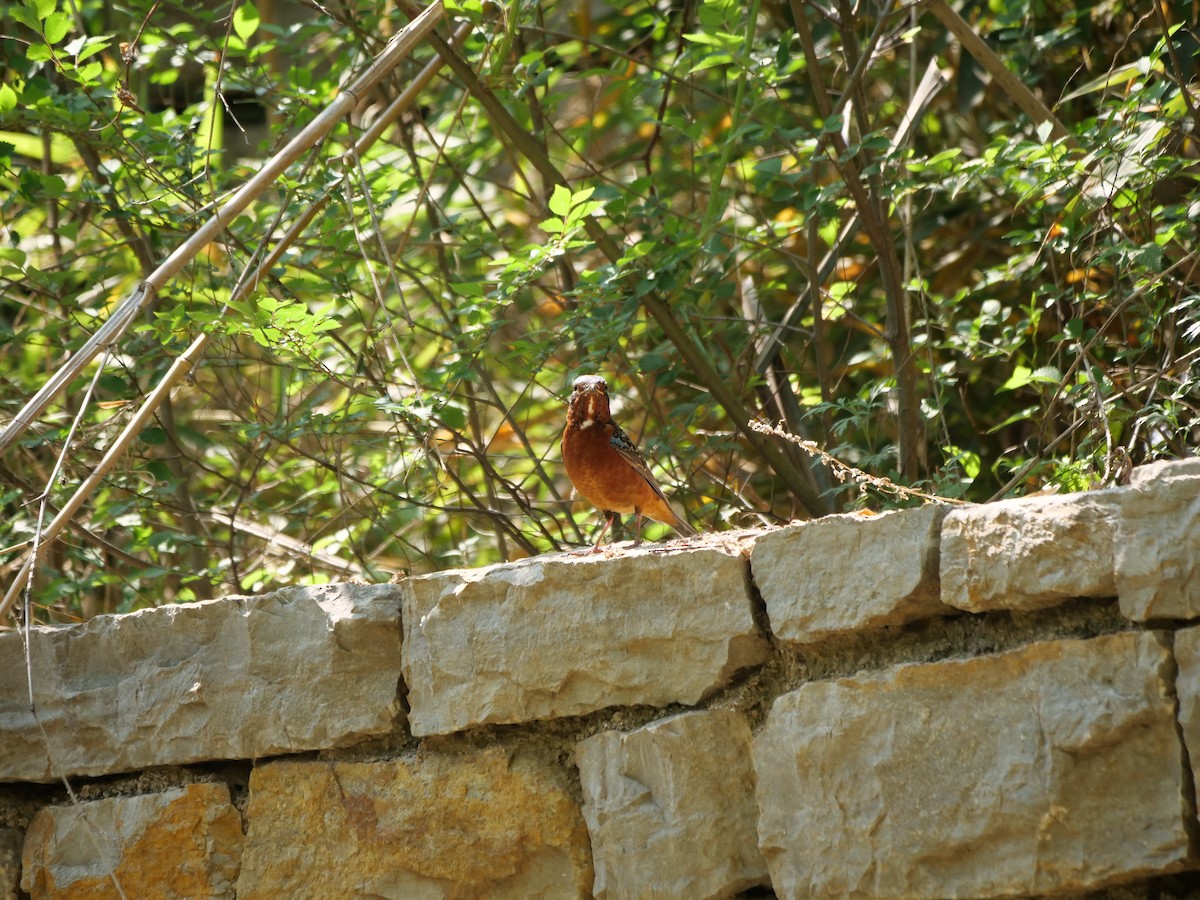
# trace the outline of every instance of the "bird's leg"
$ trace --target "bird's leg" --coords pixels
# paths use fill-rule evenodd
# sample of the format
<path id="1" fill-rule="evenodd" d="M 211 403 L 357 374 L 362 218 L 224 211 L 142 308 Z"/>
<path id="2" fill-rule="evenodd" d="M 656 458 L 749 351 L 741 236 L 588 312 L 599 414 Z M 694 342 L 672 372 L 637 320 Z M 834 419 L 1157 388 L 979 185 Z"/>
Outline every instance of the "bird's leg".
<path id="1" fill-rule="evenodd" d="M 641 528 L 642 514 L 640 509 L 635 508 L 635 521 L 634 523 L 635 537 L 633 546 L 636 547 L 640 545 L 643 539 Z"/>
<path id="2" fill-rule="evenodd" d="M 617 513 L 607 510 L 604 511 L 605 520 L 600 532 L 594 544 L 591 552 L 600 552 L 600 546 L 605 534 L 613 525 L 614 521 L 617 517 Z"/>

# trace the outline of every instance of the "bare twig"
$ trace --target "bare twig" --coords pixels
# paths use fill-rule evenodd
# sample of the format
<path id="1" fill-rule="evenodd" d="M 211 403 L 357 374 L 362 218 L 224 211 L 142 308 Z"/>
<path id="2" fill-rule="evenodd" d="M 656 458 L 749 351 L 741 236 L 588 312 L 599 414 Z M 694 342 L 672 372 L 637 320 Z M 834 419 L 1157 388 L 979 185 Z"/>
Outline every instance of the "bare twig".
<path id="1" fill-rule="evenodd" d="M 779 437 L 789 441 L 825 464 L 841 483 L 854 483 L 867 486 L 903 497 L 916 498 L 929 502 L 968 505 L 967 501 L 930 494 L 917 489 L 900 485 L 885 477 L 872 475 L 839 460 L 822 448 L 815 442 L 790 433 L 778 426 L 774 426 L 762 420 L 752 421 L 750 427 L 759 433 Z"/>

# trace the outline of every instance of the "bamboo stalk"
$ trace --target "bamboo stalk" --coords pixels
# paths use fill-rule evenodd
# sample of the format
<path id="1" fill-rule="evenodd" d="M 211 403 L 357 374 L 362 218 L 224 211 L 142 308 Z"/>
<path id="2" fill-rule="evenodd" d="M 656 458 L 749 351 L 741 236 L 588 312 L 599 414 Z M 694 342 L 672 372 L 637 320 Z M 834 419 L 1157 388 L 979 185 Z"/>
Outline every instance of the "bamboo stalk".
<path id="1" fill-rule="evenodd" d="M 358 105 L 364 95 L 381 80 L 383 76 L 412 52 L 445 14 L 441 0 L 435 0 L 394 37 L 365 72 L 341 93 L 311 122 L 273 157 L 187 240 L 182 244 L 122 301 L 110 317 L 25 405 L 0 434 L 0 455 L 4 454 L 28 429 L 34 421 L 98 354 L 113 347 L 131 324 L 169 281 L 243 211 L 307 150 L 319 142 L 341 119 Z"/>
<path id="2" fill-rule="evenodd" d="M 1007 68 L 1000 58 L 962 17 L 943 0 L 927 0 L 927 8 L 954 36 L 960 43 L 988 72 L 1002 89 L 1032 121 L 1049 123 L 1051 127 L 1050 133 L 1053 138 L 1065 140 L 1073 149 L 1080 149 L 1080 144 L 1044 103 L 1039 100 L 1017 75 Z"/>
<path id="3" fill-rule="evenodd" d="M 54 541 L 111 470 L 174 387 L 188 375 L 199 360 L 209 340 L 208 333 L 201 333 L 173 364 L 96 466 L 38 538 L 35 551 L 29 554 L 0 603 L 0 621 L 5 616 L 28 581 L 34 568 L 47 546 Z M 307 147 L 318 140 L 336 123 L 337 118 L 353 109 L 361 99 L 355 95 L 367 90 L 410 53 L 444 14 L 440 0 L 436 1 L 397 35 L 368 71 L 341 94 L 328 109 L 270 162 L 274 163 L 307 134 L 310 142 L 299 146 L 287 162 L 293 161 Z M 389 106 L 376 125 L 365 132 L 353 146 L 351 153 L 361 154 L 381 136 L 386 125 L 397 118 L 444 64 L 439 56 L 427 64 L 404 92 Z M 154 274 L 158 274 L 190 244 L 192 256 L 217 234 L 222 216 L 232 219 L 245 205 L 230 213 L 230 208 L 238 197 L 246 195 L 246 205 L 270 183 L 262 181 L 264 174 L 271 170 L 276 177 L 287 165 L 269 165 L 239 191 L 205 227 L 177 250 Z M 301 233 L 313 216 L 307 216 L 291 228 L 253 272 L 240 280 L 231 297 L 235 301 L 241 299 L 278 260 L 284 251 Z M 131 302 L 145 286 L 145 282 L 118 309 L 104 327 L 120 316 L 132 318 L 143 308 Z M 129 323 L 123 318 L 126 324 L 95 345 L 99 348 L 112 346 Z M 328 120 L 319 133 L 312 131 L 313 125 L 336 107 L 338 115 Z M 470 26 L 462 26 L 453 37 L 459 43 L 466 38 Z M 203 231 L 211 235 L 202 243 L 197 243 Z M 247 189 L 256 182 L 260 186 L 251 195 Z M 170 273 L 177 272 L 186 259 Z"/>

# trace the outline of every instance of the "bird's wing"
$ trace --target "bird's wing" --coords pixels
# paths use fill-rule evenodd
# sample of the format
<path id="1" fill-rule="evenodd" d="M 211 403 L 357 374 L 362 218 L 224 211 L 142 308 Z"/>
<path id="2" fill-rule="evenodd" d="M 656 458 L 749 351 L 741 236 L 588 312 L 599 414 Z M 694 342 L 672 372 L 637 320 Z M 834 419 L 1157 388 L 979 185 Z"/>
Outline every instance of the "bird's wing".
<path id="1" fill-rule="evenodd" d="M 612 426 L 613 430 L 610 439 L 610 444 L 633 469 L 641 475 L 660 497 L 665 497 L 656 482 L 648 466 L 636 446 L 620 427 L 613 422 Z"/>

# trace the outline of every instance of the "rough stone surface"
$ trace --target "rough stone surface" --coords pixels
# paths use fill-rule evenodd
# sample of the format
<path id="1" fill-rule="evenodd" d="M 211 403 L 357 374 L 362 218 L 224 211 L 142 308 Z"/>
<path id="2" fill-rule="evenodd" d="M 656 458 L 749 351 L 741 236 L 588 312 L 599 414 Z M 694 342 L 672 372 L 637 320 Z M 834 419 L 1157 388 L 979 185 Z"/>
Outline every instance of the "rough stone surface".
<path id="1" fill-rule="evenodd" d="M 1006 609 L 1032 610 L 1056 605 L 1072 597 L 1116 597 L 1113 562 L 1121 489 L 1077 494 L 1023 498 L 951 511 L 943 521 L 940 568 L 943 603 L 972 612 Z"/>
<path id="2" fill-rule="evenodd" d="M 1200 784 L 1200 626 L 1177 630 L 1174 634 L 1174 656 L 1178 666 L 1176 685 L 1179 707 L 1179 722 L 1188 751 L 1194 776 L 1194 783 Z"/>
<path id="3" fill-rule="evenodd" d="M 940 602 L 938 566 L 941 524 L 946 507 L 930 505 L 917 509 L 898 511 L 865 518 L 856 514 L 831 516 L 766 534 L 754 544 L 751 561 L 755 582 L 765 602 L 773 633 L 781 640 L 807 644 L 836 633 L 903 623 L 949 611 Z"/>
<path id="4" fill-rule="evenodd" d="M 1121 611 L 1129 618 L 1139 621 L 1160 618 L 1200 618 L 1200 458 L 1142 466 L 1133 470 L 1130 488 L 1122 493 L 1121 516 L 1116 547 L 1116 585 Z"/>
<path id="5" fill-rule="evenodd" d="M 879 675 L 811 683 L 777 699 L 753 747 L 757 784 L 760 845 L 768 864 L 779 897 L 972 897 L 1080 890 L 1182 867 L 1188 855 L 1182 757 L 1170 695 L 1171 658 L 1152 633 L 1122 633 L 1092 639 L 1043 642 L 995 656 L 894 668 Z"/>
<path id="6" fill-rule="evenodd" d="M 592 877 L 586 828 L 578 808 L 561 782 L 560 774 L 536 759 L 511 757 L 497 748 L 464 755 L 426 755 L 376 762 L 279 761 L 256 767 L 251 775 L 247 841 L 237 893 L 239 900 L 290 898 L 364 897 L 412 900 L 455 898 L 474 900 L 587 897 Z"/>
<path id="7" fill-rule="evenodd" d="M 168 606 L 115 616 L 102 616 L 78 626 L 35 628 L 31 636 L 35 698 L 51 749 L 50 756 L 28 709 L 25 666 L 0 665 L 0 781 L 49 781 L 66 774 L 95 775 L 213 759 L 237 759 L 350 744 L 365 736 L 392 731 L 399 708 L 399 591 L 393 586 L 329 586 L 287 589 L 272 594 Z M 0 633 L 0 660 L 22 660 L 21 635 Z"/>
<path id="8" fill-rule="evenodd" d="M 767 881 L 767 870 L 757 845 L 754 781 L 750 761 L 751 732 L 744 716 L 728 709 L 685 713 L 655 722 L 630 733 L 604 732 L 579 743 L 576 753 L 596 874 L 593 894 L 598 900 L 726 897 Z"/>
<path id="9" fill-rule="evenodd" d="M 624 552 L 616 557 L 557 555 L 473 570 L 452 571 L 407 579 L 403 584 L 403 668 L 410 706 L 409 721 L 415 735 L 441 734 L 485 723 L 510 723 L 580 714 L 615 705 L 693 703 L 723 684 L 738 670 L 764 661 L 769 646 L 755 625 L 746 588 L 746 564 L 741 555 L 713 549 L 667 552 L 648 550 Z"/>
<path id="10" fill-rule="evenodd" d="M 22 836 L 17 830 L 8 828 L 0 828 L 0 900 L 16 900 L 20 877 L 20 863 L 22 847 Z"/>
<path id="11" fill-rule="evenodd" d="M 231 803 L 227 786 L 216 784 L 193 784 L 159 793 L 88 801 L 76 806 L 47 807 L 36 814 L 29 827 L 24 844 L 22 888 L 37 898 L 66 898 L 88 900 L 120 896 L 113 882 L 119 883 L 126 897 L 190 900 L 194 898 L 233 898 L 242 847 L 241 819 Z"/>

